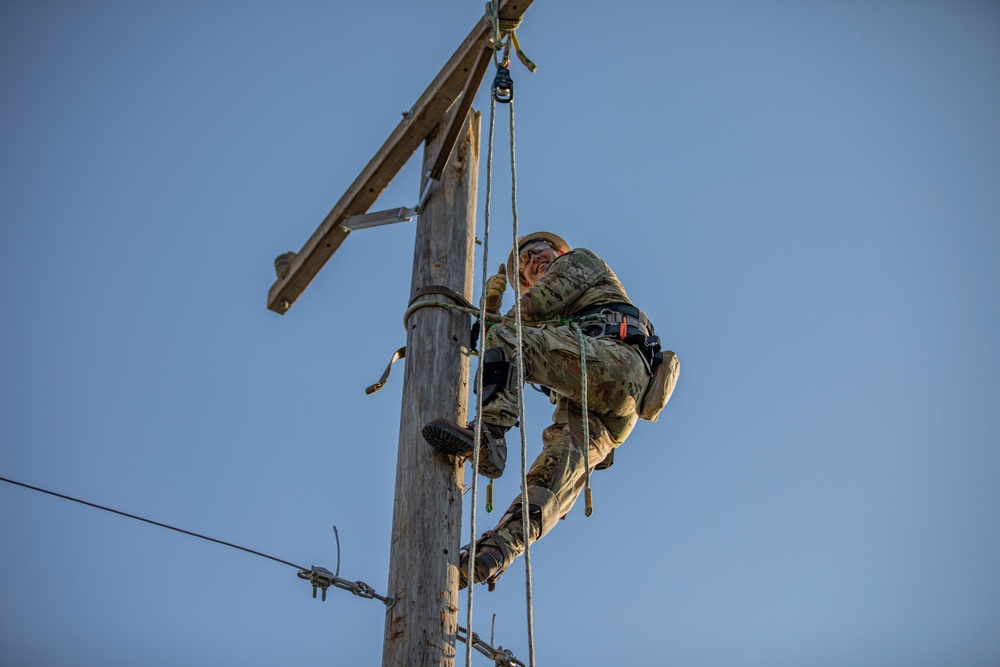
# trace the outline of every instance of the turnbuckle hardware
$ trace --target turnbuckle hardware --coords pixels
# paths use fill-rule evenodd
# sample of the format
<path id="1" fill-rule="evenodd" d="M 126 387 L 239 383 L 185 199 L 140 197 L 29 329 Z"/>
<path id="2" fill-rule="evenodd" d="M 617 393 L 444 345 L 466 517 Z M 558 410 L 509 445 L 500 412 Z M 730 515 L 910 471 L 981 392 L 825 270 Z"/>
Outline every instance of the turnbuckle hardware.
<path id="1" fill-rule="evenodd" d="M 387 610 L 393 606 L 394 598 L 380 595 L 369 585 L 362 581 L 350 581 L 340 577 L 327 569 L 319 566 L 312 566 L 311 570 L 301 570 L 297 573 L 299 578 L 310 581 L 313 588 L 313 598 L 317 598 L 317 590 L 322 591 L 321 600 L 325 602 L 327 590 L 331 586 L 348 591 L 357 596 L 367 599 L 375 599 L 381 601 L 387 606 Z"/>

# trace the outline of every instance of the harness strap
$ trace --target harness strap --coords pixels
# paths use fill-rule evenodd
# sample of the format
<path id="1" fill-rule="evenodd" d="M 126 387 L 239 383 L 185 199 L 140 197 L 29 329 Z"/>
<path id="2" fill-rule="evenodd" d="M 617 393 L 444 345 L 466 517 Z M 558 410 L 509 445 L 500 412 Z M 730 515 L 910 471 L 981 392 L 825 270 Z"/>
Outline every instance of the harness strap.
<path id="1" fill-rule="evenodd" d="M 408 306 L 412 306 L 419 297 L 431 294 L 440 294 L 448 297 L 463 307 L 475 310 L 476 308 L 460 294 L 454 290 L 445 286 L 439 285 L 430 285 L 416 289 L 412 294 Z"/>
<path id="2" fill-rule="evenodd" d="M 461 306 L 473 310 L 475 309 L 462 295 L 448 287 L 440 285 L 431 285 L 419 288 L 412 293 L 408 308 L 404 316 L 404 326 L 406 326 L 409 316 L 413 311 L 425 306 L 438 305 L 444 305 L 437 302 L 428 302 L 416 303 L 417 299 L 426 295 L 437 294 L 446 296 Z M 370 395 L 380 390 L 387 382 L 393 364 L 397 361 L 404 358 L 406 347 L 404 346 L 394 352 L 380 379 L 365 389 L 365 393 Z"/>
<path id="3" fill-rule="evenodd" d="M 571 316 L 570 320 L 585 335 L 596 338 L 611 338 L 622 341 L 637 351 L 644 359 L 648 369 L 651 373 L 662 360 L 660 338 L 653 333 L 653 325 L 642 311 L 631 304 L 619 303 L 612 303 L 587 308 Z"/>
<path id="4" fill-rule="evenodd" d="M 585 335 L 597 338 L 612 338 L 624 341 L 629 345 L 633 345 L 641 343 L 652 337 L 645 326 L 639 326 L 639 321 L 617 313 L 609 311 L 601 314 L 596 314 L 573 320 L 581 329 Z"/>
<path id="5" fill-rule="evenodd" d="M 365 389 L 365 394 L 370 395 L 380 390 L 387 382 L 393 363 L 405 357 L 406 346 L 403 346 L 396 351 L 392 356 L 383 373 L 380 379 Z"/>
<path id="6" fill-rule="evenodd" d="M 645 331 L 628 332 L 627 336 L 641 333 L 648 335 L 654 335 L 654 327 L 644 312 L 632 304 L 624 303 L 611 303 L 592 306 L 573 314 L 572 317 L 578 319 L 609 312 L 618 314 L 623 317 L 604 318 L 606 323 L 617 325 L 627 319 L 629 327 L 633 326 Z"/>

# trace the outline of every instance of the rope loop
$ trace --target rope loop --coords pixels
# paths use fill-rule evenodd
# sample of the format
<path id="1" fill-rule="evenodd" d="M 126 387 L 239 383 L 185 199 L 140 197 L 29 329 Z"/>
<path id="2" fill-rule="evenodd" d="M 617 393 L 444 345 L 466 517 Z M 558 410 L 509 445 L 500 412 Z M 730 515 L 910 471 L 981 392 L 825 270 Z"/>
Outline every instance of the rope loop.
<path id="1" fill-rule="evenodd" d="M 531 72 L 537 71 L 537 66 L 524 52 L 517 37 L 516 32 L 521 23 L 521 18 L 515 19 L 508 19 L 498 18 L 499 2 L 491 0 L 486 3 L 486 9 L 483 21 L 494 28 L 494 49 L 498 51 L 502 45 L 504 49 L 503 66 L 506 67 L 509 60 L 509 52 L 512 44 L 518 58 L 525 67 Z"/>
<path id="2" fill-rule="evenodd" d="M 497 25 L 500 32 L 506 34 L 514 31 L 521 25 L 521 18 L 515 19 L 505 19 L 501 18 L 497 19 L 497 14 L 499 10 L 499 3 L 490 0 L 486 3 L 484 20 L 486 24 L 492 26 Z"/>
<path id="3" fill-rule="evenodd" d="M 467 619 L 468 623 L 466 661 L 467 667 L 471 667 L 472 648 L 477 648 L 471 631 L 473 616 L 473 583 L 477 543 L 476 538 L 476 511 L 478 488 L 478 476 L 479 444 L 483 426 L 482 419 L 483 372 L 477 374 L 477 406 L 476 417 L 472 424 L 474 440 L 472 468 L 473 479 L 471 504 Z M 485 214 L 484 219 L 482 292 L 479 315 L 482 326 L 479 331 L 481 346 L 485 350 L 487 335 L 488 315 L 485 308 L 485 294 L 487 290 L 489 239 L 491 216 L 494 136 L 498 96 L 495 91 L 491 96 L 488 141 Z M 518 384 L 518 421 L 521 445 L 521 487 L 522 517 L 529 517 L 527 497 L 527 453 L 523 398 L 524 374 L 522 318 L 519 299 L 515 299 L 514 318 L 517 346 L 515 354 Z M 510 44 L 513 44 L 522 63 L 532 71 L 538 68 L 522 53 L 514 31 L 521 21 L 507 22 L 499 18 L 499 0 L 487 1 L 485 21 L 493 28 L 494 61 L 499 69 L 508 65 Z M 534 667 L 534 639 L 530 549 L 531 531 L 526 527 L 524 552 L 529 660 L 530 667 Z M 508 99 L 502 101 L 508 104 L 510 127 L 511 199 L 513 235 L 515 247 L 518 239 L 518 223 L 516 199 L 517 184 L 514 133 L 514 111 L 511 85 Z M 501 31 L 510 35 L 504 46 L 504 65 L 497 62 L 497 52 L 501 44 Z M 487 511 L 492 510 L 492 479 L 487 489 Z M 519 664 L 493 654 L 494 664 Z M 515 262 L 515 275 L 519 269 Z M 496 318 L 503 322 L 508 318 Z"/>

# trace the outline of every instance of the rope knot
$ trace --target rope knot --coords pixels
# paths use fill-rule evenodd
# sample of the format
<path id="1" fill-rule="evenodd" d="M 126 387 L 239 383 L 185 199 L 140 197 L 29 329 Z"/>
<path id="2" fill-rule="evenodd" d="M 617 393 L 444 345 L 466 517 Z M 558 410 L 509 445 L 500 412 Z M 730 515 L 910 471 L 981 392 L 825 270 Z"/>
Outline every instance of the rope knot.
<path id="1" fill-rule="evenodd" d="M 520 26 L 521 18 L 513 19 L 509 19 L 499 18 L 498 25 L 500 32 L 506 34 L 514 31 Z M 491 0 L 486 3 L 486 13 L 483 20 L 492 27 L 497 21 L 498 3 L 495 3 Z"/>
<path id="2" fill-rule="evenodd" d="M 521 47 L 515 31 L 521 25 L 521 18 L 513 19 L 505 19 L 498 16 L 500 0 L 491 0 L 486 3 L 486 11 L 484 17 L 486 23 L 494 28 L 493 35 L 494 49 L 498 51 L 502 45 L 504 49 L 504 61 L 509 61 L 509 52 L 512 44 L 518 58 L 529 71 L 533 72 L 537 71 L 537 65 L 526 56 Z"/>

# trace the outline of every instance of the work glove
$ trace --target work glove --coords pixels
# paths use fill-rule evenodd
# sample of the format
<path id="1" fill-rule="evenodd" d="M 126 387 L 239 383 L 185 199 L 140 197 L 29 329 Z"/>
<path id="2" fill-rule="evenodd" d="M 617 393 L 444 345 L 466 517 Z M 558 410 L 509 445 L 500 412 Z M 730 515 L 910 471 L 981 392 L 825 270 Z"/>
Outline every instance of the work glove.
<path id="1" fill-rule="evenodd" d="M 496 274 L 488 278 L 486 285 L 485 301 L 486 311 L 493 314 L 499 314 L 502 304 L 503 295 L 507 285 L 505 264 L 501 264 Z"/>

